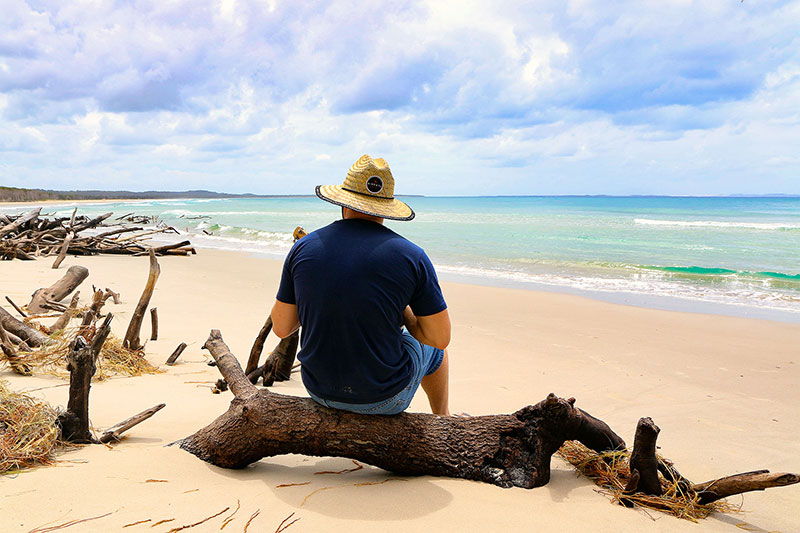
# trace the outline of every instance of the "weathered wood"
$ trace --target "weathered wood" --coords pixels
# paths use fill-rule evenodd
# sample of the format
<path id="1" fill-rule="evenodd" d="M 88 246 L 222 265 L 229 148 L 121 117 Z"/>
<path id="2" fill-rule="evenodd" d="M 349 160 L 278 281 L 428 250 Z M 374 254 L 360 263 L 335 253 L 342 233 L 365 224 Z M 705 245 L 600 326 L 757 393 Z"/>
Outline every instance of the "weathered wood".
<path id="1" fill-rule="evenodd" d="M 269 315 L 257 336 L 251 349 L 250 354 L 245 369 L 245 374 L 249 374 L 257 368 L 263 349 L 264 343 L 272 328 L 272 320 L 271 315 Z"/>
<path id="2" fill-rule="evenodd" d="M 157 308 L 150 308 L 151 322 L 151 335 L 150 340 L 156 341 L 158 337 L 158 319 Z"/>
<path id="3" fill-rule="evenodd" d="M 121 302 L 119 293 L 115 292 L 108 288 L 105 288 L 106 293 L 110 295 L 115 305 L 119 305 Z"/>
<path id="4" fill-rule="evenodd" d="M 18 306 L 16 304 L 10 297 L 6 296 L 5 297 L 5 298 L 9 303 L 23 318 L 27 318 L 27 314 Z"/>
<path id="5" fill-rule="evenodd" d="M 275 381 L 282 382 L 290 379 L 297 351 L 299 340 L 299 331 L 296 331 L 289 336 L 283 339 L 268 357 L 265 363 L 265 367 L 262 373 L 263 383 L 265 387 L 272 386 Z"/>
<path id="6" fill-rule="evenodd" d="M 49 341 L 48 337 L 39 331 L 25 323 L 18 320 L 8 313 L 4 308 L 0 307 L 0 322 L 7 331 L 26 341 L 29 346 L 36 347 L 48 343 Z"/>
<path id="7" fill-rule="evenodd" d="M 93 295 L 92 302 L 89 307 L 84 313 L 80 329 L 80 334 L 86 337 L 90 335 L 97 317 L 98 317 L 100 309 L 103 305 L 104 301 L 103 296 L 103 292 L 98 290 L 94 290 Z"/>
<path id="8" fill-rule="evenodd" d="M 91 348 L 93 359 L 96 361 L 100 355 L 102 348 L 110 333 L 110 325 L 113 318 L 113 314 L 108 312 L 100 328 L 95 333 L 91 342 Z"/>
<path id="9" fill-rule="evenodd" d="M 564 400 L 552 394 L 543 401 L 510 414 L 460 418 L 418 413 L 404 413 L 393 416 L 371 416 L 327 409 L 309 399 L 279 395 L 252 385 L 215 329 L 205 344 L 235 396 L 228 411 L 207 427 L 180 441 L 181 448 L 215 465 L 228 468 L 241 468 L 264 457 L 290 453 L 318 456 L 337 456 L 353 458 L 404 475 L 436 475 L 478 480 L 504 487 L 516 486 L 530 488 L 546 484 L 550 476 L 550 456 L 568 439 L 608 442 L 606 449 L 624 447 L 624 442 L 603 423 L 574 408 L 574 399 Z M 605 434 L 605 439 L 599 439 L 597 432 Z"/>
<path id="10" fill-rule="evenodd" d="M 0 227 L 0 239 L 6 235 L 16 231 L 29 222 L 36 219 L 39 215 L 42 208 L 39 207 L 25 213 L 10 223 Z"/>
<path id="11" fill-rule="evenodd" d="M 60 428 L 62 439 L 76 443 L 91 443 L 96 442 L 90 430 L 89 423 L 89 395 L 91 384 L 91 379 L 96 370 L 91 345 L 82 337 L 78 335 L 68 357 L 67 369 L 70 373 L 69 396 L 67 411 L 59 415 L 57 423 Z"/>
<path id="12" fill-rule="evenodd" d="M 39 289 L 33 293 L 31 301 L 28 305 L 28 310 L 33 313 L 39 313 L 47 309 L 46 305 L 48 301 L 59 302 L 67 296 L 85 280 L 89 273 L 88 268 L 78 265 L 73 265 L 67 271 L 62 278 L 50 287 Z"/>
<path id="13" fill-rule="evenodd" d="M 800 475 L 793 473 L 771 473 L 767 469 L 737 474 L 691 486 L 697 494 L 699 503 L 704 504 L 710 503 L 726 497 L 746 492 L 790 485 L 800 483 Z"/>
<path id="14" fill-rule="evenodd" d="M 138 350 L 142 348 L 139 337 L 144 314 L 148 306 L 154 290 L 156 282 L 160 274 L 160 267 L 156 258 L 155 253 L 151 250 L 149 254 L 150 262 L 148 278 L 143 292 L 131 318 L 127 331 L 123 340 L 123 346 L 133 351 Z"/>
<path id="15" fill-rule="evenodd" d="M 74 238 L 74 232 L 70 231 L 67 235 L 61 246 L 59 253 L 57 257 L 52 266 L 53 269 L 57 269 L 63 261 L 65 259 L 67 251 L 71 243 Z"/>
<path id="16" fill-rule="evenodd" d="M 659 477 L 658 462 L 656 455 L 656 442 L 660 430 L 650 417 L 639 419 L 635 433 L 634 446 L 629 462 L 631 475 L 630 481 L 626 487 L 625 492 L 631 493 L 636 492 L 641 492 L 645 494 L 659 496 L 663 491 Z"/>
<path id="17" fill-rule="evenodd" d="M 173 250 L 177 248 L 180 248 L 191 245 L 190 241 L 186 240 L 180 242 L 161 246 L 152 248 L 154 253 L 164 253 L 168 251 Z"/>
<path id="18" fill-rule="evenodd" d="M 118 228 L 90 236 L 80 236 L 79 232 L 102 224 L 112 213 L 108 213 L 91 219 L 84 216 L 61 217 L 37 220 L 37 217 L 29 218 L 36 213 L 32 212 L 27 214 L 14 217 L 6 217 L 1 221 L 0 226 L 7 233 L 0 238 L 0 259 L 18 259 L 30 260 L 42 255 L 58 255 L 53 267 L 57 269 L 66 255 L 121 254 L 136 255 L 148 253 L 148 246 L 141 242 L 153 234 L 171 232 L 178 233 L 173 227 L 161 227 L 120 240 L 119 234 L 142 230 L 142 227 L 128 227 Z M 187 240 L 180 243 L 156 247 L 156 255 L 187 255 L 195 252 Z M 134 223 L 153 222 L 155 217 L 134 217 Z"/>
<path id="19" fill-rule="evenodd" d="M 119 440 L 122 433 L 128 430 L 151 417 L 160 410 L 167 404 L 161 403 L 137 414 L 113 426 L 104 432 L 99 440 L 101 444 Z"/>
<path id="20" fill-rule="evenodd" d="M 96 371 L 96 361 L 110 332 L 110 325 L 114 315 L 109 313 L 91 341 L 87 341 L 83 336 L 78 336 L 67 358 L 67 369 L 70 373 L 69 395 L 67 411 L 59 415 L 56 422 L 60 429 L 62 438 L 67 441 L 75 443 L 97 443 L 90 430 L 89 415 L 89 397 L 91 385 L 91 380 Z"/>
<path id="21" fill-rule="evenodd" d="M 116 229 L 101 233 L 95 236 L 95 238 L 100 239 L 112 236 L 135 231 L 139 231 L 143 229 L 142 227 L 138 227 L 134 226 L 135 227 L 125 227 Z"/>
<path id="22" fill-rule="evenodd" d="M 108 212 L 84 223 L 74 226 L 72 230 L 76 233 L 97 226 L 112 215 L 112 212 Z"/>
<path id="23" fill-rule="evenodd" d="M 68 307 L 50 328 L 49 328 L 51 332 L 62 330 L 67 326 L 70 320 L 74 316 L 79 301 L 80 291 L 76 291 L 72 298 Z"/>
<path id="24" fill-rule="evenodd" d="M 31 366 L 20 359 L 15 348 L 1 322 L 0 324 L 0 350 L 7 360 L 11 369 L 18 374 L 27 376 L 31 374 Z"/>
<path id="25" fill-rule="evenodd" d="M 165 363 L 170 366 L 174 364 L 182 353 L 186 348 L 187 344 L 182 342 L 178 346 L 174 351 L 169 357 Z"/>

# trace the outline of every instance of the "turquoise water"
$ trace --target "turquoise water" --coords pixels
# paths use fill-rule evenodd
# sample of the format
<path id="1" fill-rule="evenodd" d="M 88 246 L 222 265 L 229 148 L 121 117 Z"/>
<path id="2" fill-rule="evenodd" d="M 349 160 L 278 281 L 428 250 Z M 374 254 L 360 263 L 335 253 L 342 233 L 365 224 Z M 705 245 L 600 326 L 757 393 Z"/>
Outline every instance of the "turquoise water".
<path id="1" fill-rule="evenodd" d="M 596 295 L 625 295 L 625 301 L 646 304 L 655 297 L 681 300 L 689 310 L 695 304 L 716 304 L 797 313 L 800 320 L 800 198 L 550 197 L 482 197 L 457 198 L 405 197 L 418 215 L 413 222 L 386 222 L 389 226 L 426 249 L 443 278 L 466 279 L 473 282 L 575 291 Z M 158 216 L 164 222 L 195 235 L 191 239 L 198 246 L 243 250 L 283 256 L 291 245 L 291 232 L 298 224 L 310 231 L 339 218 L 338 208 L 312 197 L 292 198 L 149 201 L 80 205 L 80 213 L 93 214 L 111 210 L 120 215 L 131 212 Z M 47 208 L 62 215 L 72 212 L 66 204 Z"/>

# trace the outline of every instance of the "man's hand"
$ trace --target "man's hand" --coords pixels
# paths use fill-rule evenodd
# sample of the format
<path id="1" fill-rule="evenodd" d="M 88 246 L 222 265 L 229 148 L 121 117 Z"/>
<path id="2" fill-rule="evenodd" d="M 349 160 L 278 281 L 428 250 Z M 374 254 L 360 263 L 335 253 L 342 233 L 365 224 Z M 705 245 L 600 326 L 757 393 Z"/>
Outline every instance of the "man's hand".
<path id="1" fill-rule="evenodd" d="M 403 322 L 411 335 L 421 343 L 441 349 L 445 349 L 450 342 L 451 330 L 451 325 L 447 309 L 435 314 L 426 316 L 415 316 L 408 305 L 403 312 Z"/>
<path id="2" fill-rule="evenodd" d="M 300 326 L 297 310 L 297 306 L 293 304 L 289 304 L 276 300 L 271 312 L 273 327 L 273 331 L 278 337 L 283 338 L 287 337 L 296 331 Z"/>

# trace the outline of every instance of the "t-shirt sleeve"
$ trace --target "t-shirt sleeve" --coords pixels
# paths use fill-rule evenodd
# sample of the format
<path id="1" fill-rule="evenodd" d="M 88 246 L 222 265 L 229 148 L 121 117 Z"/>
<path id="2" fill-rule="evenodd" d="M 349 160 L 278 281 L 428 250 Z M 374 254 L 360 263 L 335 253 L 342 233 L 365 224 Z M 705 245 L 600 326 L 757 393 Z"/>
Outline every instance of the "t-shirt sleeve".
<path id="1" fill-rule="evenodd" d="M 285 259 L 278 291 L 276 297 L 276 299 L 284 303 L 296 305 L 296 301 L 291 263 L 295 253 L 295 249 L 292 250 Z"/>
<path id="2" fill-rule="evenodd" d="M 442 294 L 434 267 L 430 260 L 423 251 L 420 255 L 417 266 L 418 274 L 417 284 L 411 300 L 409 304 L 414 314 L 418 316 L 427 316 L 435 314 L 445 310 L 447 306 Z"/>

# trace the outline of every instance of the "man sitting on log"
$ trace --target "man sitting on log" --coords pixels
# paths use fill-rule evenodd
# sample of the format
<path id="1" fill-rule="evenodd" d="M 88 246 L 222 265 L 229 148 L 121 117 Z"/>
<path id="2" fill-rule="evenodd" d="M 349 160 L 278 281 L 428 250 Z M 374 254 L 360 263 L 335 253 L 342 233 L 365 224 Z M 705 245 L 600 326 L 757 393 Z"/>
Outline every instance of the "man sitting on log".
<path id="1" fill-rule="evenodd" d="M 449 416 L 448 397 L 448 356 L 445 350 L 450 340 L 450 319 L 433 265 L 422 249 L 383 225 L 384 219 L 411 220 L 415 215 L 409 206 L 394 198 L 394 180 L 387 162 L 364 155 L 350 169 L 342 185 L 316 186 L 316 195 L 324 200 L 342 207 L 342 219 L 309 234 L 296 242 L 286 259 L 278 292 L 272 312 L 273 331 L 282 338 L 291 334 L 302 325 L 300 359 L 303 382 L 312 399 L 327 407 L 361 413 L 390 415 L 407 409 L 420 383 L 427 395 L 434 414 Z"/>

